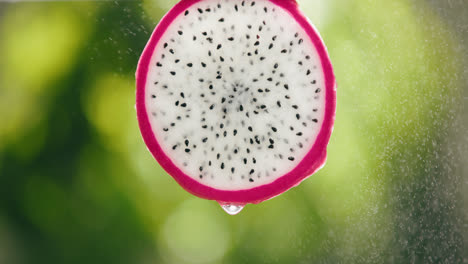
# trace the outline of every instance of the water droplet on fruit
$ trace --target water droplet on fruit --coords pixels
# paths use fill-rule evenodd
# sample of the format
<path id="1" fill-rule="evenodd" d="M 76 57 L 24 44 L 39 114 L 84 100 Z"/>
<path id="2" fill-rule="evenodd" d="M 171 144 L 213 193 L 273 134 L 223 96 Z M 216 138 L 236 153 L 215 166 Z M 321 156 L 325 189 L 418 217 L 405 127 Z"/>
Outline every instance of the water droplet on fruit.
<path id="1" fill-rule="evenodd" d="M 230 215 L 236 215 L 241 212 L 245 205 L 226 204 L 225 204 L 220 204 L 224 211 Z"/>

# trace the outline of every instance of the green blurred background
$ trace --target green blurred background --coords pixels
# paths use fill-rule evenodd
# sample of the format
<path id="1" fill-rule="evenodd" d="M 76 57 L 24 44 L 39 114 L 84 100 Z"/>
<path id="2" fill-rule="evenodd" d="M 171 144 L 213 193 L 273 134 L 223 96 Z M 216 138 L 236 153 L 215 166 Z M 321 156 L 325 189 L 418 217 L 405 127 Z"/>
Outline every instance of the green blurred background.
<path id="1" fill-rule="evenodd" d="M 154 27 L 176 0 L 147 0 L 143 1 L 0 2 L 0 264 L 38 263 L 131 263 L 138 264 L 163 263 L 468 263 L 468 167 L 467 134 L 468 114 L 465 106 L 468 101 L 468 2 L 464 0 L 303 0 L 298 2 L 320 31 L 327 45 L 335 68 L 338 85 L 338 109 L 335 129 L 329 147 L 329 157 L 326 167 L 295 189 L 259 205 L 249 205 L 237 216 L 228 216 L 215 202 L 198 199 L 185 192 L 157 164 L 146 149 L 139 133 L 134 106 L 134 73 L 139 56 Z"/>

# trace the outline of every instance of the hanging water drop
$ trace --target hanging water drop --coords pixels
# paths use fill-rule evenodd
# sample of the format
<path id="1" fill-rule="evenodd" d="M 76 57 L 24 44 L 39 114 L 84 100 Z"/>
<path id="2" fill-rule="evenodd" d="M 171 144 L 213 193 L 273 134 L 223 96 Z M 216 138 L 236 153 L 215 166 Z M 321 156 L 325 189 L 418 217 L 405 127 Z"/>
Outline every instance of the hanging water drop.
<path id="1" fill-rule="evenodd" d="M 236 215 L 241 212 L 245 205 L 233 204 L 220 204 L 224 211 L 230 215 Z"/>

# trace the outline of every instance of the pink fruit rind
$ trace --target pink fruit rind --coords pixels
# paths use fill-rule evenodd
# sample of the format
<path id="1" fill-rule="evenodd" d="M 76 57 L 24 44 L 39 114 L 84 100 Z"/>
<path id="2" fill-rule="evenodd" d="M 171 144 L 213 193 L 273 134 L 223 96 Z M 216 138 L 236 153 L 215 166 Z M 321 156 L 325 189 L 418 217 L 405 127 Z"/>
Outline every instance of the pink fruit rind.
<path id="1" fill-rule="evenodd" d="M 178 168 L 164 152 L 157 141 L 150 123 L 145 100 L 145 92 L 148 72 L 152 57 L 159 41 L 167 29 L 176 18 L 189 7 L 202 0 L 182 0 L 171 9 L 162 19 L 155 29 L 140 58 L 136 73 L 136 103 L 137 117 L 142 136 L 149 150 L 162 167 L 167 172 L 187 191 L 201 198 L 217 201 L 222 204 L 236 204 L 243 205 L 249 203 L 258 203 L 272 198 L 296 186 L 325 165 L 327 155 L 326 150 L 332 132 L 335 119 L 336 99 L 336 82 L 328 52 L 318 32 L 298 8 L 297 3 L 293 0 L 268 0 L 289 12 L 292 17 L 299 23 L 308 35 L 315 46 L 321 61 L 325 83 L 325 105 L 324 122 L 313 146 L 300 163 L 291 171 L 272 183 L 249 189 L 232 191 L 215 189 L 205 185 L 193 179 Z"/>

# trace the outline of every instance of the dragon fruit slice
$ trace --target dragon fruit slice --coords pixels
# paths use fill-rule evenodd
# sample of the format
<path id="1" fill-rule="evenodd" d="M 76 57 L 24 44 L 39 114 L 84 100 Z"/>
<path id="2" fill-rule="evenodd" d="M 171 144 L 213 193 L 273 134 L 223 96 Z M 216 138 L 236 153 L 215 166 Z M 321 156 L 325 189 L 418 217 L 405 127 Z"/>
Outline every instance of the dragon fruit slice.
<path id="1" fill-rule="evenodd" d="M 136 99 L 137 115 L 143 138 L 150 151 L 163 168 L 187 191 L 199 197 L 217 201 L 234 214 L 247 203 L 258 203 L 276 196 L 297 185 L 324 165 L 326 158 L 326 149 L 333 127 L 336 103 L 335 79 L 326 49 L 318 33 L 299 10 L 295 0 L 181 0 L 161 21 L 152 35 L 140 59 L 136 75 L 137 94 Z"/>

